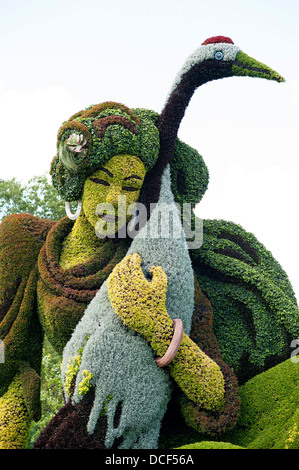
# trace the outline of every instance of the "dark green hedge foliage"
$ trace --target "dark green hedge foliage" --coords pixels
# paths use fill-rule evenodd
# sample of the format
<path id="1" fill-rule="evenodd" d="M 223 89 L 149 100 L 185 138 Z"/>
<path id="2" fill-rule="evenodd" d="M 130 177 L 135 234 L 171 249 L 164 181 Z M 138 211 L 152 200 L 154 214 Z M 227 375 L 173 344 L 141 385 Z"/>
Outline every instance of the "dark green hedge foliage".
<path id="1" fill-rule="evenodd" d="M 295 296 L 291 285 L 285 272 L 269 251 L 258 241 L 253 234 L 247 232 L 241 227 L 233 223 L 220 220 L 204 220 L 204 242 L 201 248 L 190 252 L 201 287 L 212 303 L 214 312 L 214 330 L 225 362 L 234 369 L 241 383 L 260 372 L 280 362 L 290 356 L 290 341 L 299 336 L 299 312 Z"/>

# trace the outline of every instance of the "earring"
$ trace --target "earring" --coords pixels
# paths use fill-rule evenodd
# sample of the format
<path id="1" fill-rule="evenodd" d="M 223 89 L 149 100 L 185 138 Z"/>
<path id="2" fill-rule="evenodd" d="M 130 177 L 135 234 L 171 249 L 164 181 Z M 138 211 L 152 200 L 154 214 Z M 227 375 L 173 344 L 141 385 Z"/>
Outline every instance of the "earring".
<path id="1" fill-rule="evenodd" d="M 67 217 L 72 220 L 76 220 L 79 216 L 81 212 L 82 206 L 82 201 L 80 200 L 78 200 L 78 205 L 75 213 L 73 214 L 71 211 L 70 206 L 70 202 L 65 201 L 65 209 Z"/>

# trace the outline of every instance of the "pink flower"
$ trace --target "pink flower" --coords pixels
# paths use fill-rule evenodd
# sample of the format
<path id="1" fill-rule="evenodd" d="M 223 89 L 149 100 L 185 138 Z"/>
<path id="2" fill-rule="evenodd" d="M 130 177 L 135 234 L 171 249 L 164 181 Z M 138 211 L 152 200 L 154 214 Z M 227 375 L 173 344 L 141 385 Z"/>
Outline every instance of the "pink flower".
<path id="1" fill-rule="evenodd" d="M 66 142 L 66 143 L 68 150 L 74 153 L 81 153 L 83 148 L 86 145 L 87 141 L 84 137 L 84 136 L 85 135 L 81 134 L 74 133 L 70 135 Z"/>

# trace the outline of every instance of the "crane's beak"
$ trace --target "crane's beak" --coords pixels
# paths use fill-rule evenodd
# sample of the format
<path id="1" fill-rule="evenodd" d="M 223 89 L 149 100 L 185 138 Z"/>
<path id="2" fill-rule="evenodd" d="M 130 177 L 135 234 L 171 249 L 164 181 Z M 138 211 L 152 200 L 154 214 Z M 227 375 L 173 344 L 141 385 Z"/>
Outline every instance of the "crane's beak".
<path id="1" fill-rule="evenodd" d="M 262 63 L 259 62 L 244 53 L 240 51 L 236 56 L 235 60 L 233 61 L 232 70 L 232 74 L 235 76 L 244 76 L 257 77 L 264 78 L 270 80 L 274 80 L 278 82 L 285 82 L 285 79 L 275 71 L 270 68 Z"/>

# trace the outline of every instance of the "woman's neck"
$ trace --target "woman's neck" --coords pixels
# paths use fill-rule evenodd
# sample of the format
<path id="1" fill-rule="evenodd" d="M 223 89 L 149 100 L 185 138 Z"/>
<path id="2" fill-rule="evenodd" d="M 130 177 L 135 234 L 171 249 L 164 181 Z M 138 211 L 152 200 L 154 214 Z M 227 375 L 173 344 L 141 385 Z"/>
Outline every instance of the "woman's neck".
<path id="1" fill-rule="evenodd" d="M 88 221 L 83 211 L 75 222 L 71 231 L 63 242 L 60 257 L 60 266 L 64 269 L 68 269 L 85 262 L 101 248 L 105 241 L 105 240 L 96 236 L 95 229 Z"/>

